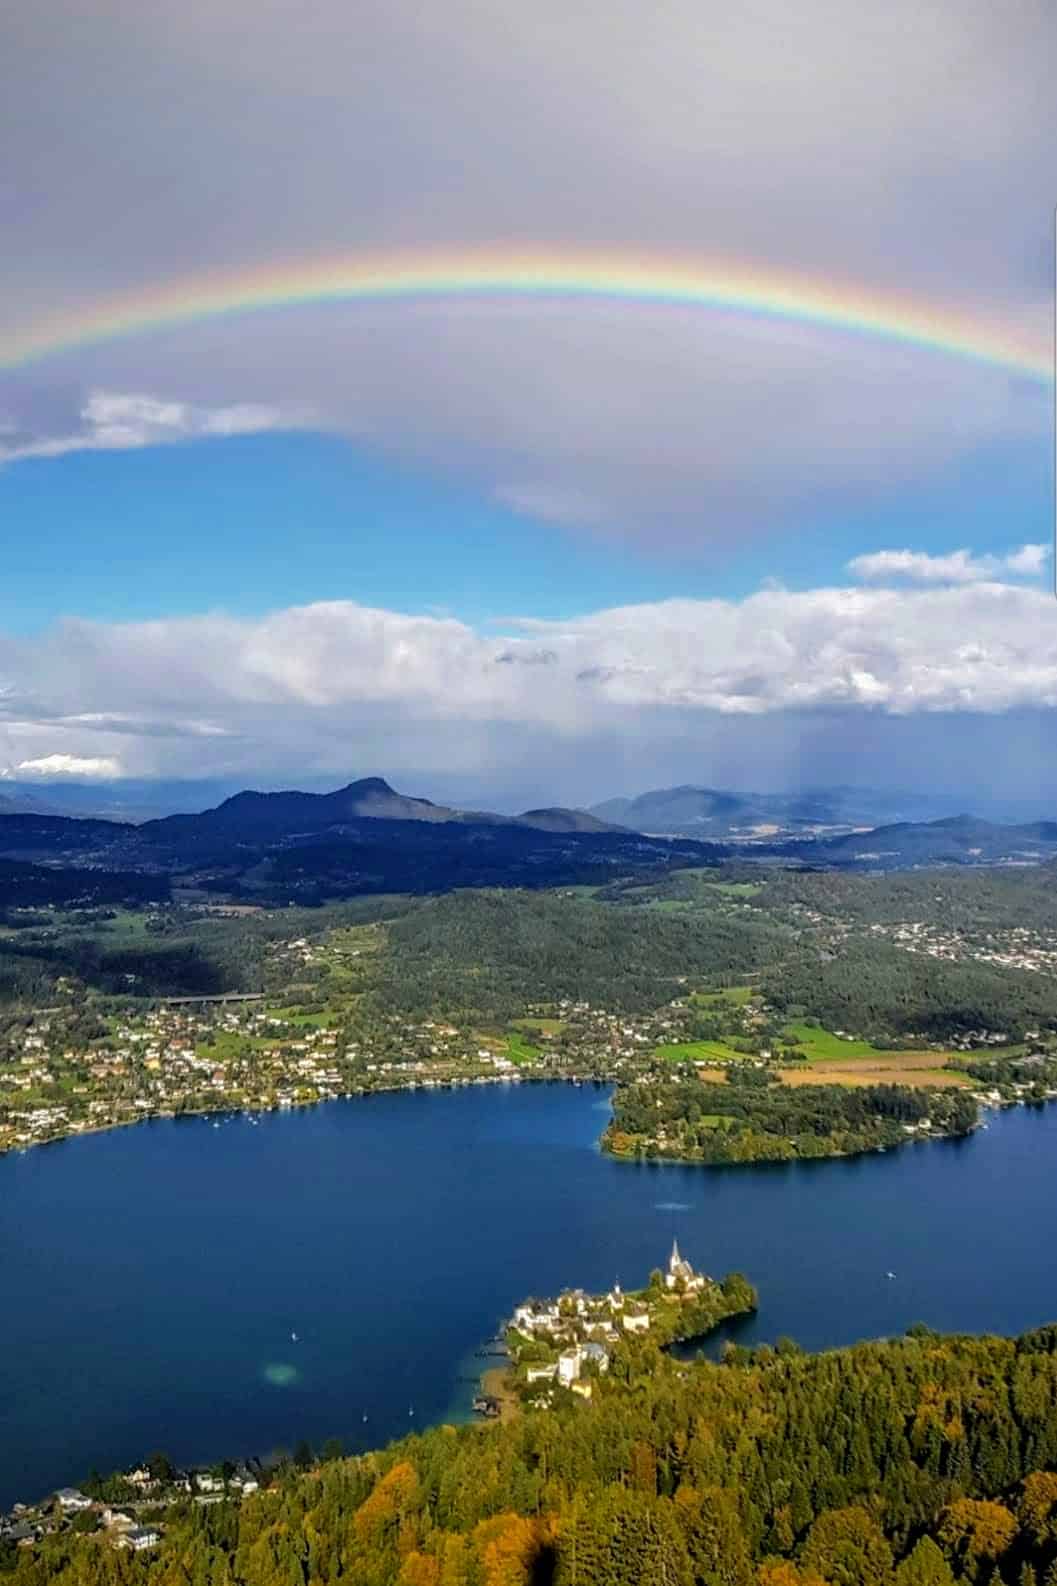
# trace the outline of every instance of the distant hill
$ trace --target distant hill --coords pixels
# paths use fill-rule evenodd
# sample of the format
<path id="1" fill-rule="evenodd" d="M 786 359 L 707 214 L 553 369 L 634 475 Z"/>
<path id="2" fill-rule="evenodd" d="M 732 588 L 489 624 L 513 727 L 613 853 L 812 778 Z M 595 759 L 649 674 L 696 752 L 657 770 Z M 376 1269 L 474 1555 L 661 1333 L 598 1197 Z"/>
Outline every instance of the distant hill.
<path id="1" fill-rule="evenodd" d="M 626 831 L 630 829 L 607 821 L 587 811 L 554 807 L 526 811 L 515 818 L 516 824 L 544 831 L 559 832 L 590 833 Z"/>
<path id="2" fill-rule="evenodd" d="M 428 893 L 463 887 L 541 887 L 581 883 L 688 866 L 709 866 L 735 856 L 822 868 L 888 870 L 940 864 L 1034 864 L 1057 858 L 1057 821 L 1002 825 L 962 814 L 929 821 L 896 821 L 855 828 L 841 822 L 864 796 L 852 789 L 800 795 L 757 795 L 690 787 L 654 791 L 633 800 L 612 800 L 589 811 L 542 806 L 514 816 L 456 809 L 397 791 L 381 777 L 366 777 L 329 792 L 244 790 L 203 811 L 134 823 L 0 808 L 0 857 L 24 863 L 168 878 L 178 888 L 274 903 L 307 902 L 372 893 Z"/>
<path id="3" fill-rule="evenodd" d="M 940 864 L 1034 864 L 1057 857 L 1057 821 L 1039 821 L 1015 825 L 1001 825 L 964 814 L 925 823 L 901 822 L 820 842 L 794 845 L 801 857 L 817 862 L 888 868 Z"/>
<path id="4" fill-rule="evenodd" d="M 924 795 L 837 787 L 804 790 L 794 793 L 764 793 L 685 785 L 649 791 L 634 798 L 615 798 L 590 806 L 590 813 L 606 821 L 651 834 L 688 836 L 706 840 L 758 843 L 799 836 L 826 837 L 901 821 L 925 821 L 953 813 L 950 802 Z"/>
<path id="5" fill-rule="evenodd" d="M 518 816 L 506 816 L 484 811 L 468 811 L 437 804 L 430 800 L 398 793 L 381 777 L 367 777 L 325 794 L 296 791 L 268 792 L 243 791 L 223 801 L 218 807 L 193 815 L 175 815 L 144 823 L 139 829 L 145 841 L 153 843 L 226 834 L 247 838 L 302 834 L 341 827 L 351 821 L 368 820 L 485 826 L 518 826 L 553 832 L 601 832 L 617 829 L 585 812 L 554 808 L 533 810 Z"/>
<path id="6" fill-rule="evenodd" d="M 47 863 L 171 877 L 175 886 L 269 902 L 318 902 L 328 898 L 387 892 L 440 892 L 459 887 L 502 886 L 540 887 L 607 880 L 632 873 L 719 862 L 729 850 L 690 841 L 655 839 L 613 827 L 586 812 L 556 808 L 535 809 L 519 816 L 458 810 L 397 792 L 383 779 L 370 776 L 328 793 L 243 791 L 200 813 L 167 816 L 137 825 L 126 822 L 0 812 L 0 855 L 26 863 Z"/>
<path id="7" fill-rule="evenodd" d="M 0 794 L 0 814 L 9 815 L 29 813 L 57 814 L 62 812 L 54 805 L 34 794 L 20 792 Z"/>

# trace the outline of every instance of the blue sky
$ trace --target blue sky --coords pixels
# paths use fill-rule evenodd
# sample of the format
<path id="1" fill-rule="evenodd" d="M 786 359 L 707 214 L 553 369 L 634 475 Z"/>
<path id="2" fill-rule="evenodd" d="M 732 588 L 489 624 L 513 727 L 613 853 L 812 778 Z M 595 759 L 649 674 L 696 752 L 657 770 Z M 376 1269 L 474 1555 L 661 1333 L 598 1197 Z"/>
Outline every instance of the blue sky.
<path id="1" fill-rule="evenodd" d="M 279 607 L 337 598 L 416 613 L 447 611 L 476 626 L 509 616 L 568 618 L 604 608 L 683 596 L 740 598 L 770 578 L 797 590 L 846 580 L 851 557 L 885 547 L 910 545 L 940 555 L 969 544 L 978 553 L 1002 553 L 1012 544 L 1046 540 L 1051 510 L 1048 458 L 1034 442 L 995 444 L 910 492 L 888 493 L 801 515 L 778 534 L 749 535 L 737 548 L 727 543 L 650 547 L 547 524 L 505 508 L 442 476 L 380 459 L 344 438 L 297 432 L 205 440 L 122 451 L 81 451 L 0 468 L 0 521 L 7 525 L 0 622 L 11 633 L 31 633 L 64 616 L 121 622 L 221 609 L 251 616 Z"/>

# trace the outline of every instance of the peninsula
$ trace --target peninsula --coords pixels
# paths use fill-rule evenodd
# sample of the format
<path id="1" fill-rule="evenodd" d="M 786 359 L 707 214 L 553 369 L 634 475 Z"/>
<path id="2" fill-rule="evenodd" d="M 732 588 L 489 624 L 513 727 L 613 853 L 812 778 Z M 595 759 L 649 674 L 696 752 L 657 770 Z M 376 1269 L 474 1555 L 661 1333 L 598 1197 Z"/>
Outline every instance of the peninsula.
<path id="1" fill-rule="evenodd" d="M 665 1270 L 654 1269 L 645 1288 L 626 1292 L 617 1281 L 606 1294 L 589 1294 L 581 1289 L 568 1290 L 551 1299 L 528 1299 L 516 1307 L 506 1329 L 506 1342 L 512 1365 L 513 1388 L 524 1403 L 535 1406 L 553 1404 L 556 1390 L 567 1390 L 583 1398 L 591 1398 L 600 1379 L 608 1374 L 625 1383 L 644 1373 L 659 1349 L 707 1335 L 725 1320 L 757 1310 L 757 1291 L 741 1273 L 730 1273 L 720 1281 L 694 1269 L 674 1241 Z"/>

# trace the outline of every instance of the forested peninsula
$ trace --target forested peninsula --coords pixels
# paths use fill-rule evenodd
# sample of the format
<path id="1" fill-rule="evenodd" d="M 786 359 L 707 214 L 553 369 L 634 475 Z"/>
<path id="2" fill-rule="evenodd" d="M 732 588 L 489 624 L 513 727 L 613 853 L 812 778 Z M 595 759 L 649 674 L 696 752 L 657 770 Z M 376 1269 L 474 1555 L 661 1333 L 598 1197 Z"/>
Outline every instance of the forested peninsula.
<path id="1" fill-rule="evenodd" d="M 622 1160 L 660 1159 L 714 1165 L 846 1156 L 895 1148 L 910 1140 L 964 1135 L 977 1125 L 978 1109 L 973 1096 L 959 1089 L 917 1089 L 889 1084 L 871 1084 L 856 1088 L 821 1085 L 787 1088 L 766 1068 L 745 1066 L 730 1073 L 726 1084 L 704 1083 L 697 1076 L 679 1075 L 660 1081 L 634 1081 L 615 1091 L 612 1117 L 601 1137 L 604 1150 Z"/>
<path id="2" fill-rule="evenodd" d="M 308 1471 L 283 1466 L 265 1489 L 234 1501 L 178 1502 L 157 1519 L 158 1544 L 140 1555 L 67 1529 L 31 1547 L 6 1546 L 0 1561 L 16 1586 L 333 1586 L 659 1586 L 1052 1586 L 1057 1579 L 1057 1326 L 1015 1338 L 941 1337 L 919 1327 L 903 1338 L 808 1357 L 787 1342 L 749 1352 L 731 1347 L 723 1364 L 674 1362 L 647 1337 L 635 1341 L 637 1368 L 630 1383 L 607 1373 L 587 1404 L 571 1397 L 505 1424 L 436 1429 L 361 1458 L 331 1460 Z"/>

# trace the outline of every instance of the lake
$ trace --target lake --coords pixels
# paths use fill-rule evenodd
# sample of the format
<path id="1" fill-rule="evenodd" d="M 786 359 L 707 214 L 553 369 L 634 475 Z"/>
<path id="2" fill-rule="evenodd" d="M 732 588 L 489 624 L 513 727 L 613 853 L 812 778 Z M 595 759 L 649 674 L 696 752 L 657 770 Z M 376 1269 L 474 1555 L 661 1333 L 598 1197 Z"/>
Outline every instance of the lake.
<path id="1" fill-rule="evenodd" d="M 738 1267 L 760 1288 L 760 1314 L 737 1332 L 743 1342 L 787 1334 L 812 1349 L 900 1331 L 918 1319 L 944 1330 L 1016 1332 L 1057 1318 L 1057 1108 L 1005 1111 L 969 1140 L 924 1144 L 852 1161 L 715 1169 L 620 1164 L 602 1158 L 594 1145 L 608 1111 L 604 1091 L 554 1084 L 389 1094 L 250 1119 L 160 1121 L 0 1158 L 0 1507 L 164 1449 L 177 1462 L 205 1462 L 340 1436 L 350 1450 L 379 1444 L 414 1427 L 466 1414 L 475 1351 L 520 1298 L 573 1286 L 639 1285 L 667 1256 L 674 1234 L 693 1263 L 717 1275 Z"/>

